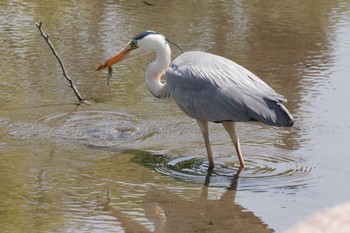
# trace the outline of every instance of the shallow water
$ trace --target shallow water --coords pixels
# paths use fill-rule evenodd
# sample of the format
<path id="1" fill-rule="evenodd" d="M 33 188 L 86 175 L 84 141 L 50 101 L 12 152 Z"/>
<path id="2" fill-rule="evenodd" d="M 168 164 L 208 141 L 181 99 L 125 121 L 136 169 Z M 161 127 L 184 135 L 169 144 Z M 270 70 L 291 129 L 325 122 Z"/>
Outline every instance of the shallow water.
<path id="1" fill-rule="evenodd" d="M 255 1 L 205 1 L 184 3 L 180 1 L 139 1 L 135 2 L 113 1 L 100 2 L 96 1 L 34 1 L 7 1 L 0 3 L 0 94 L 0 225 L 3 232 L 234 232 L 282 232 L 311 213 L 349 199 L 350 191 L 348 180 L 350 173 L 347 141 L 350 135 L 349 112 L 347 106 L 350 66 L 350 4 L 346 0 L 325 1 Z M 155 99 L 146 89 L 143 79 L 143 70 L 151 56 L 116 65 L 110 86 L 106 85 L 107 72 L 93 72 L 99 64 L 118 50 L 136 34 L 147 29 L 161 32 L 186 50 L 198 50 L 210 52 L 229 58 L 250 69 L 288 99 L 287 105 L 296 121 L 294 128 L 276 128 L 258 124 L 239 123 L 238 128 L 247 169 L 237 176 L 238 163 L 228 136 L 218 124 L 210 124 L 211 139 L 217 165 L 209 175 L 204 144 L 195 121 L 182 113 L 172 101 Z M 69 88 L 56 61 L 34 25 L 43 20 L 44 27 L 79 90 L 93 104 L 77 107 L 75 97 Z M 180 53 L 173 47 L 173 58 Z"/>

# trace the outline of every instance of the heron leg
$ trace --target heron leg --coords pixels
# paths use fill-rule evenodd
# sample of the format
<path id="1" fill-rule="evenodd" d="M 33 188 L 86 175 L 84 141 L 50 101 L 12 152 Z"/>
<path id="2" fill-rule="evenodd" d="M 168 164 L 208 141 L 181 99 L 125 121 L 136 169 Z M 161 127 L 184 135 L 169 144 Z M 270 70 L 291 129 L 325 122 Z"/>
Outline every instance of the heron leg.
<path id="1" fill-rule="evenodd" d="M 228 133 L 236 149 L 237 154 L 239 159 L 240 165 L 240 169 L 242 169 L 246 166 L 245 165 L 242 153 L 241 152 L 240 146 L 239 139 L 236 128 L 235 122 L 223 121 L 222 123 L 225 129 Z"/>
<path id="2" fill-rule="evenodd" d="M 214 167 L 214 162 L 213 155 L 211 149 L 209 138 L 208 123 L 207 121 L 203 120 L 196 119 L 199 126 L 204 139 L 207 153 L 208 157 L 209 167 L 212 168 Z"/>

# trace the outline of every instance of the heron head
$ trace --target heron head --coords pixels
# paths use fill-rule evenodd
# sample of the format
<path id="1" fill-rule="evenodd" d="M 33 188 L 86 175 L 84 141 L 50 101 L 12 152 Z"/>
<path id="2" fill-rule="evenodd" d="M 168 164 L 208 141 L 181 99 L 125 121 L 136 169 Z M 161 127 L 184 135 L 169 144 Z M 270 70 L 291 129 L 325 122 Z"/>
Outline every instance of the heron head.
<path id="1" fill-rule="evenodd" d="M 115 55 L 110 58 L 103 64 L 99 66 L 96 70 L 97 71 L 101 70 L 105 68 L 110 67 L 114 64 L 123 60 L 129 59 L 130 58 L 139 56 L 145 54 L 151 53 L 154 49 L 153 45 L 158 41 L 166 41 L 166 38 L 162 35 L 156 32 L 152 31 L 144 31 L 136 36 L 130 41 L 128 42 L 126 46 L 122 49 Z"/>

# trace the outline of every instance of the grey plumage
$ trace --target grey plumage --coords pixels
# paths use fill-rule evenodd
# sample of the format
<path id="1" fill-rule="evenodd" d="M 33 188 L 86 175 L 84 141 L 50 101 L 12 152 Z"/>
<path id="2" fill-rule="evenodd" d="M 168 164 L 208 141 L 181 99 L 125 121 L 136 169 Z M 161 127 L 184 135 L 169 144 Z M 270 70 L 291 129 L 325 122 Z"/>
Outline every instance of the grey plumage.
<path id="1" fill-rule="evenodd" d="M 289 126 L 293 125 L 293 120 L 289 112 L 282 104 L 285 100 L 283 96 L 277 93 L 269 86 L 250 71 L 228 59 L 215 55 L 207 53 L 195 51 L 191 51 L 183 54 L 173 61 L 172 65 L 167 69 L 166 76 L 167 84 L 171 95 L 182 110 L 187 114 L 193 118 L 212 122 L 233 121 L 259 121 L 269 125 L 280 126 Z"/>

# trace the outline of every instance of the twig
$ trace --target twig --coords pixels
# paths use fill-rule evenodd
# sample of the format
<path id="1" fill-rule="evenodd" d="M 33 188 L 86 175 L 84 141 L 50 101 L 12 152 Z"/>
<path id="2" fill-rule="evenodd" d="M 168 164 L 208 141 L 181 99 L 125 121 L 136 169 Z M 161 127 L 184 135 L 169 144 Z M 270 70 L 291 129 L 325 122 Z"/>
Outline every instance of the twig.
<path id="1" fill-rule="evenodd" d="M 82 97 L 74 84 L 73 80 L 70 78 L 65 69 L 64 65 L 49 39 L 49 35 L 45 34 L 42 28 L 42 24 L 44 24 L 40 21 L 39 23 L 36 23 L 36 25 L 40 32 L 42 37 L 43 37 L 49 46 L 52 52 L 57 59 L 60 65 L 63 72 L 64 77 L 66 78 L 69 83 L 69 85 L 72 89 L 74 93 L 78 99 L 79 100 L 79 104 L 86 103 L 88 102 Z"/>

